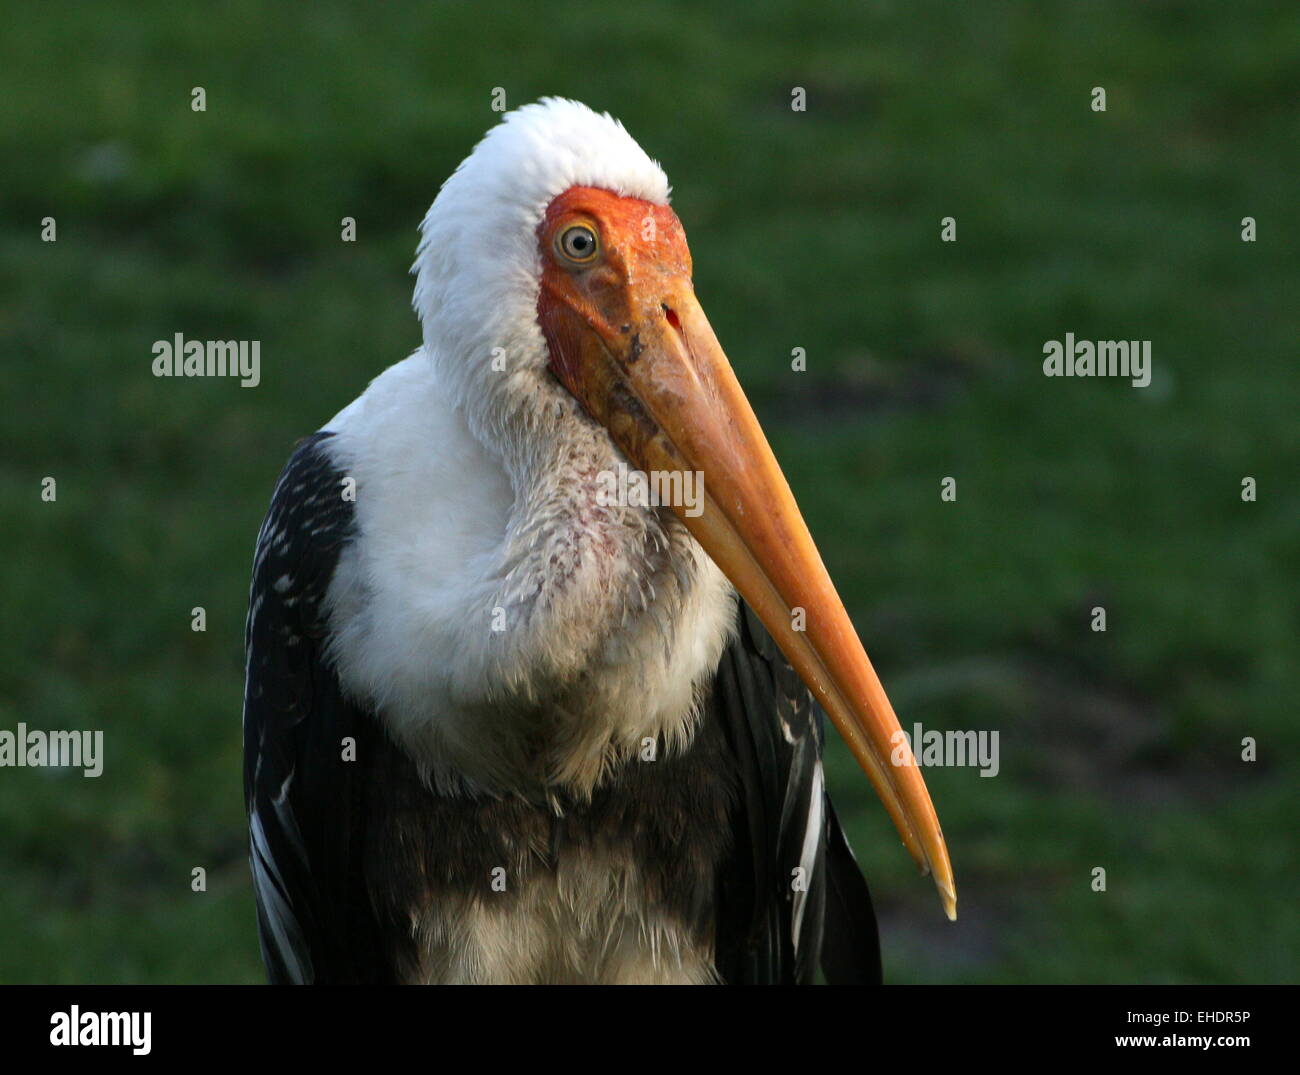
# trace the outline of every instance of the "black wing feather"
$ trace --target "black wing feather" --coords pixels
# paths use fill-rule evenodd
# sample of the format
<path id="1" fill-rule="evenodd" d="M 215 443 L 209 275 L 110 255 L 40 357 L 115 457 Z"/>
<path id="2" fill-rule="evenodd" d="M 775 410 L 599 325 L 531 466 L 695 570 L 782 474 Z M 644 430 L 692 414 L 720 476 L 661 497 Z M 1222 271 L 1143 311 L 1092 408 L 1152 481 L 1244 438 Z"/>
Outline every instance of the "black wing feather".
<path id="1" fill-rule="evenodd" d="M 876 922 L 870 893 L 836 815 L 827 800 L 826 897 L 825 927 L 826 935 L 821 954 L 821 964 L 827 984 L 879 984 L 882 979 L 881 957 Z"/>
<path id="2" fill-rule="evenodd" d="M 245 795 L 250 824 L 250 853 L 263 955 L 271 980 L 279 984 L 391 980 L 393 973 L 377 940 L 376 919 L 364 887 L 360 848 L 366 809 L 363 766 L 344 760 L 344 739 L 351 736 L 359 758 L 367 758 L 379 730 L 376 721 L 345 698 L 325 653 L 326 625 L 322 605 L 340 553 L 353 531 L 353 502 L 343 496 L 342 480 L 323 446 L 330 434 L 317 433 L 301 441 L 280 477 L 257 542 L 246 633 L 247 675 L 244 711 Z"/>
<path id="3" fill-rule="evenodd" d="M 879 982 L 880 970 L 876 922 L 869 894 L 823 788 L 821 765 L 823 716 L 820 708 L 753 612 L 742 602 L 736 637 L 723 656 L 709 703 L 709 715 L 724 727 L 736 764 L 741 789 L 733 852 L 721 880 L 717 922 L 717 966 L 724 981 L 740 984 L 812 983 L 819 960 L 829 982 Z M 794 870 L 803 866 L 804 892 L 796 891 Z"/>

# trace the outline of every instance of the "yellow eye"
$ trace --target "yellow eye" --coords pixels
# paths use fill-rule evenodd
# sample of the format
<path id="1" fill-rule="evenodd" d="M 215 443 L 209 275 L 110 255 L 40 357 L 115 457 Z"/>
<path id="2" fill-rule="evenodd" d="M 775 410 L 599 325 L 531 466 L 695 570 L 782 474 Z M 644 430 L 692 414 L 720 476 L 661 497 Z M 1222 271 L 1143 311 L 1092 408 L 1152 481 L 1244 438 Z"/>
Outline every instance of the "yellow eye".
<path id="1" fill-rule="evenodd" d="M 595 260 L 599 252 L 599 242 L 595 231 L 587 224 L 574 224 L 564 229 L 556 239 L 556 249 L 564 259 L 576 264 L 587 264 Z"/>

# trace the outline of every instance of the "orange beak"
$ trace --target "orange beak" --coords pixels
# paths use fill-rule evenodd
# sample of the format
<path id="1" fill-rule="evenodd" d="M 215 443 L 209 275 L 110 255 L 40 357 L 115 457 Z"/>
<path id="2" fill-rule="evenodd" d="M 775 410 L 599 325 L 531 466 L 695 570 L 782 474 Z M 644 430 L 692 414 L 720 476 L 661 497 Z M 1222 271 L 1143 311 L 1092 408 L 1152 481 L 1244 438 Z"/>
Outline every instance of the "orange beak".
<path id="1" fill-rule="evenodd" d="M 948 853 L 931 799 L 887 697 L 824 566 L 773 453 L 693 292 L 690 258 L 679 221 L 670 209 L 590 188 L 572 188 L 553 202 L 538 232 L 544 267 L 538 313 L 557 377 L 607 431 L 632 464 L 647 473 L 699 472 L 704 478 L 702 512 L 673 506 L 682 522 L 753 609 L 834 724 L 868 777 L 920 869 L 933 875 L 946 915 L 955 919 L 956 895 Z M 567 262 L 556 240 L 576 223 L 590 227 L 599 236 L 599 251 L 589 265 Z"/>

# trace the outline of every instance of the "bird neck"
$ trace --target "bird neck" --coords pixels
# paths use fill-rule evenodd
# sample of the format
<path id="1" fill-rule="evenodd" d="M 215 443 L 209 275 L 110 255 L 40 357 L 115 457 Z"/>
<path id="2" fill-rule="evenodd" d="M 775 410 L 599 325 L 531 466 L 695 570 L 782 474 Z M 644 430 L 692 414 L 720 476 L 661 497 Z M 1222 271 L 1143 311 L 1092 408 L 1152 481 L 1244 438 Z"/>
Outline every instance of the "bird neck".
<path id="1" fill-rule="evenodd" d="M 685 746 L 693 732 L 701 687 L 715 669 L 733 616 L 734 598 L 727 582 L 668 507 L 655 508 L 617 494 L 629 467 L 606 433 L 566 397 L 518 404 L 492 423 L 492 440 L 515 493 L 494 567 L 491 597 L 495 632 L 488 645 L 496 663 L 488 672 L 495 718 L 517 729 L 521 723 L 541 733 L 542 744 L 518 742 L 523 755 L 543 766 L 542 782 L 587 795 L 619 760 L 638 756 L 652 739 L 662 750 Z"/>

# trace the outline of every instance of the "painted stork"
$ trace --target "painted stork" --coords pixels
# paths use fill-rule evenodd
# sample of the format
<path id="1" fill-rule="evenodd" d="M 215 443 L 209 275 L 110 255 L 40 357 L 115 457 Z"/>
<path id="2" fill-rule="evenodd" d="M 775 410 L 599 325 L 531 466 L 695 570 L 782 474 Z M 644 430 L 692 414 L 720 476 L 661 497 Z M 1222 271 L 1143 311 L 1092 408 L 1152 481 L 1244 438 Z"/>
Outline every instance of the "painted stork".
<path id="1" fill-rule="evenodd" d="M 257 541 L 246 635 L 245 779 L 252 867 L 263 956 L 273 982 L 564 983 L 797 983 L 878 980 L 879 952 L 871 899 L 822 785 L 822 710 L 848 742 L 921 868 L 932 872 L 949 917 L 956 900 L 946 846 L 923 780 L 756 419 L 692 290 L 690 256 L 664 173 L 617 121 L 570 100 L 547 99 L 504 116 L 446 182 L 424 220 L 413 274 L 424 343 L 296 449 L 282 473 Z M 608 495 L 610 474 L 702 476 L 697 506 Z"/>

